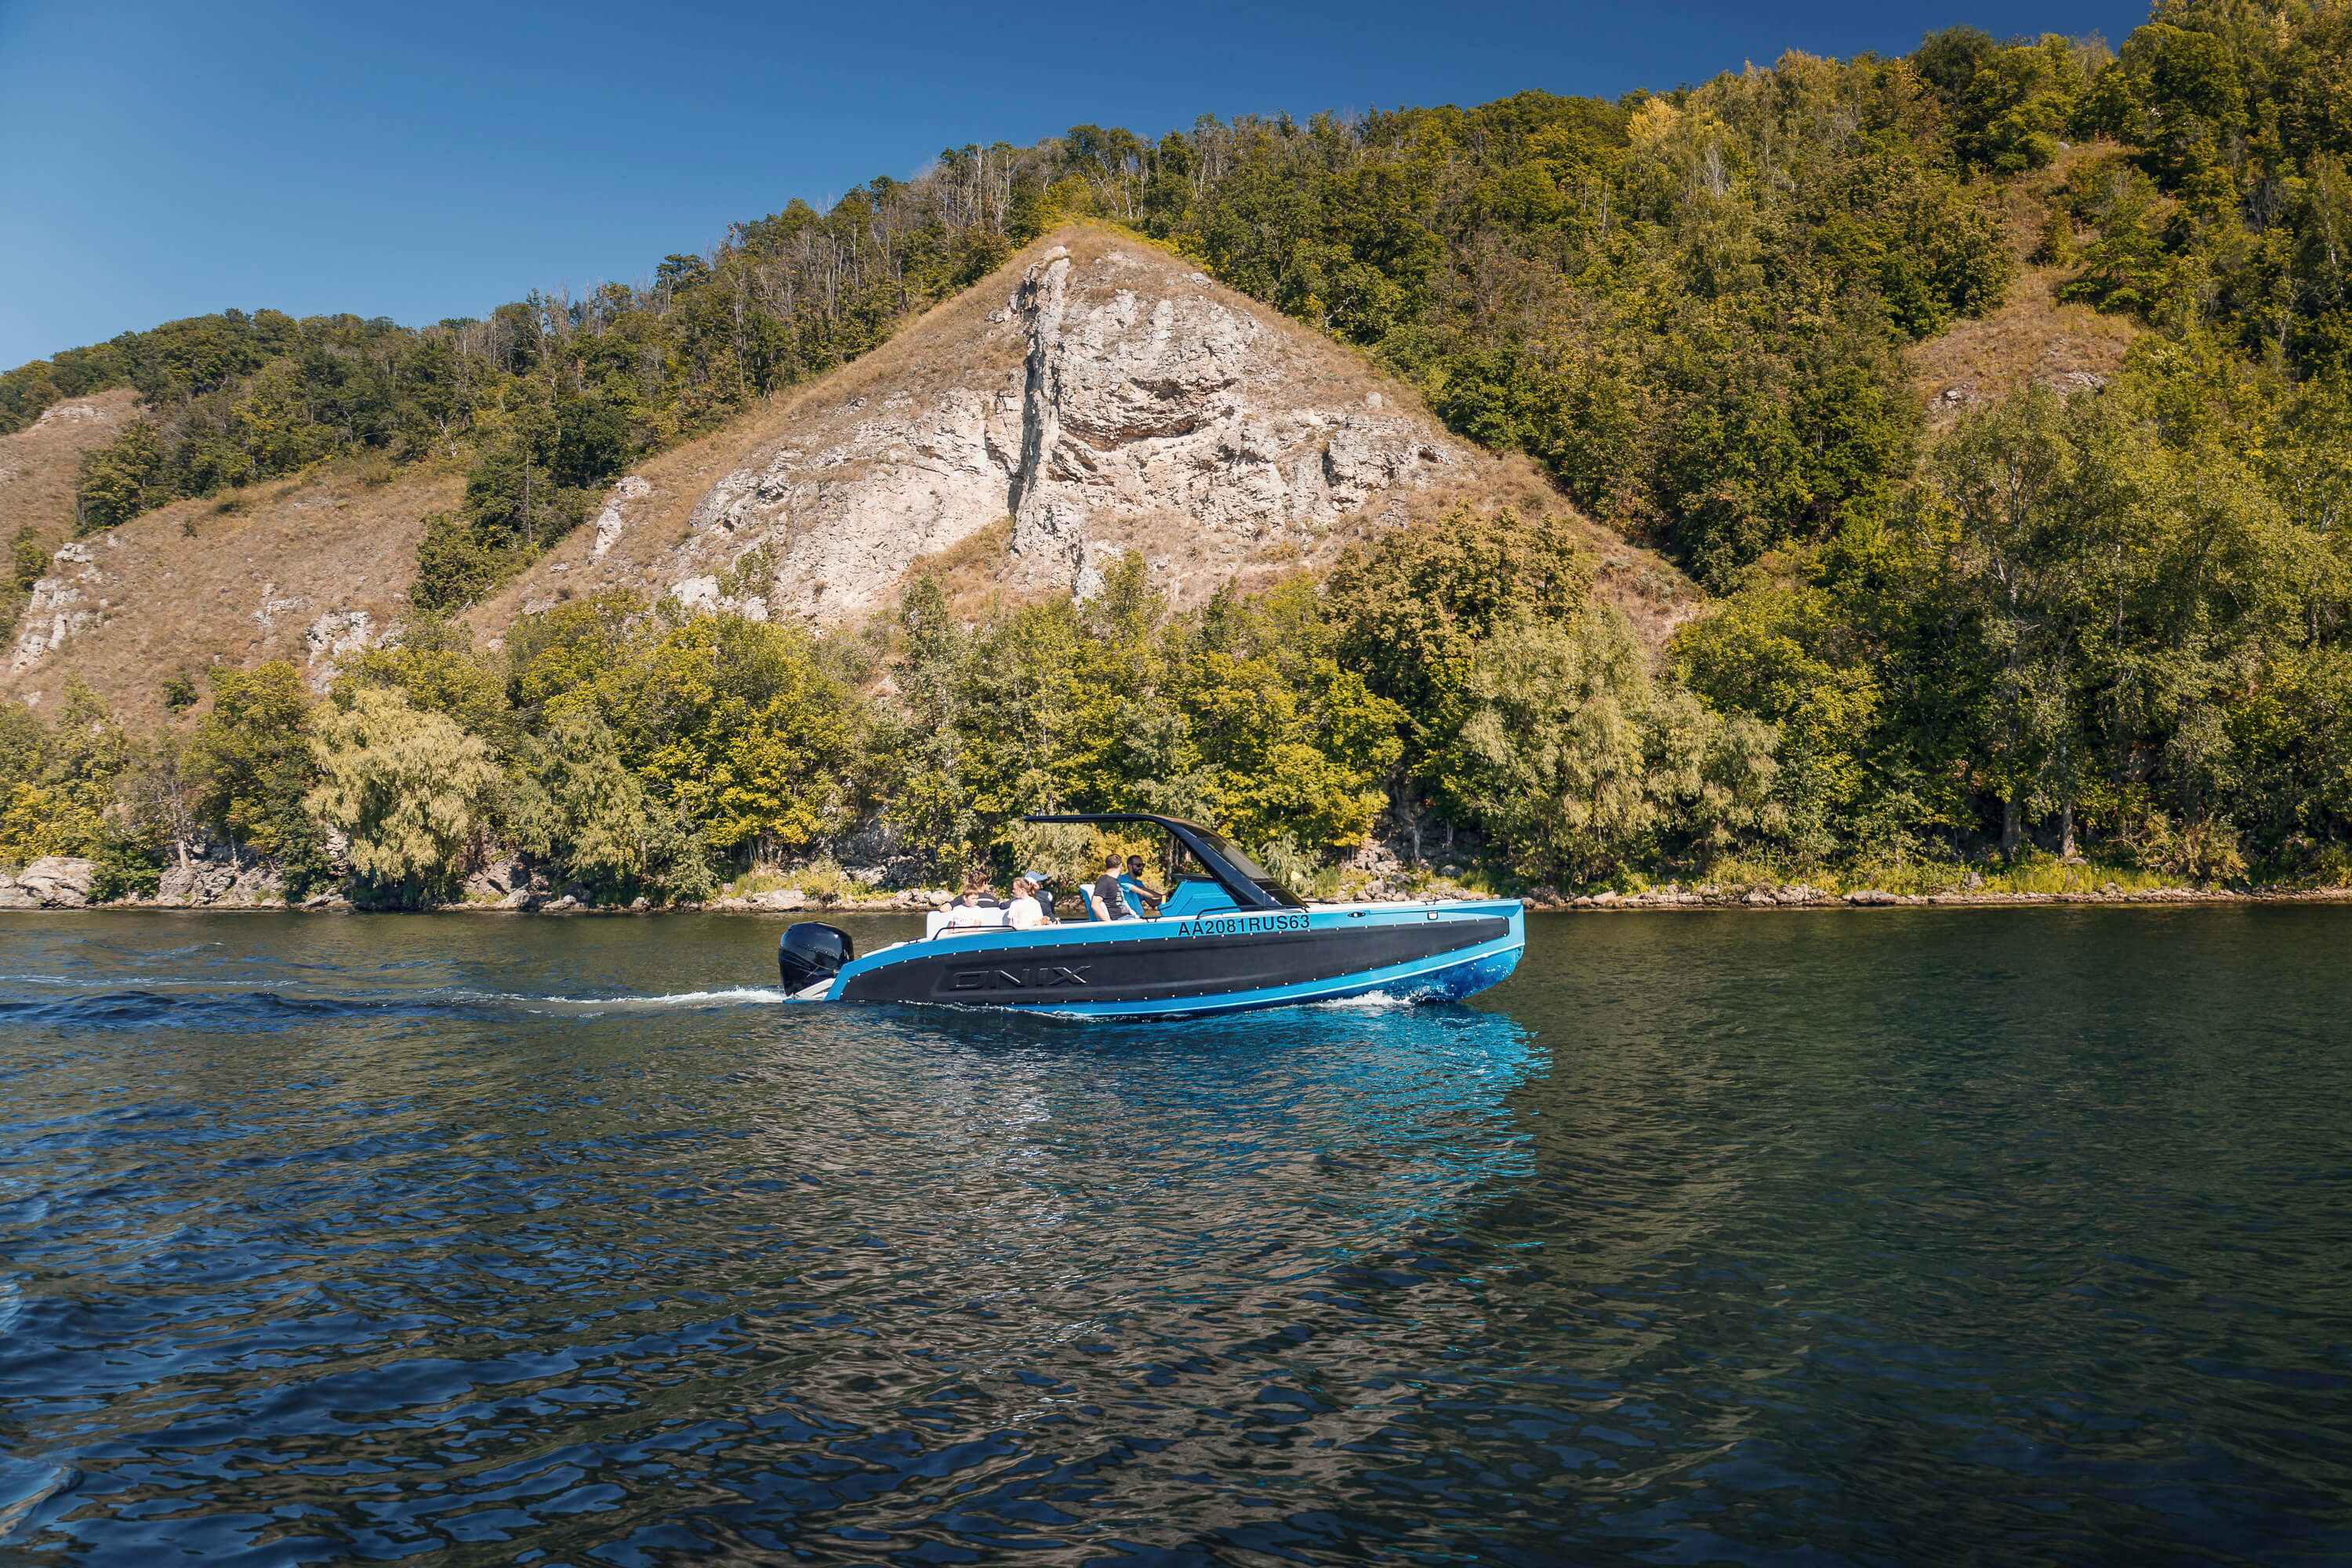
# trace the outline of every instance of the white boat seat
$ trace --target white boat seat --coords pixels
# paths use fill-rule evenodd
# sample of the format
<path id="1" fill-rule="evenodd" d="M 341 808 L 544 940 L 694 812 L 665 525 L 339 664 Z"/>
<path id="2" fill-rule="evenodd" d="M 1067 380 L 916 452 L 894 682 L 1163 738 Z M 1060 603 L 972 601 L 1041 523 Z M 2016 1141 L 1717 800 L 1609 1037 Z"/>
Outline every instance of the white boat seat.
<path id="1" fill-rule="evenodd" d="M 1002 909 L 959 909 L 929 911 L 925 918 L 925 940 L 933 940 L 947 931 L 1007 929 L 1006 912 Z"/>

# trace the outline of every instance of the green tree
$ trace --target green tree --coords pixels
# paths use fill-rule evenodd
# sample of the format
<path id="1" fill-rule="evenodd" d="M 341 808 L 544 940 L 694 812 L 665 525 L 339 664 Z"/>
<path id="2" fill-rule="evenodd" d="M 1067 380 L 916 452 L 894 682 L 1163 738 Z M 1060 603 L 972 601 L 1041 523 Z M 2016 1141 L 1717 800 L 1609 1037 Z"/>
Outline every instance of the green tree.
<path id="1" fill-rule="evenodd" d="M 114 438 L 82 454 L 77 492 L 77 536 L 94 533 L 121 523 L 169 498 L 161 491 L 164 457 L 162 435 L 155 424 L 144 418 L 131 421 Z"/>
<path id="2" fill-rule="evenodd" d="M 614 668 L 635 658 L 632 640 L 637 626 L 648 616 L 649 606 L 641 596 L 626 591 L 607 591 L 520 617 L 505 637 L 509 700 L 516 709 L 529 714 L 573 691 L 595 687 Z"/>
<path id="3" fill-rule="evenodd" d="M 1334 630 L 1322 620 L 1311 584 L 1296 579 L 1262 600 L 1246 600 L 1223 589 L 1183 647 L 1169 697 L 1182 723 L 1184 742 L 1173 754 L 1174 770 L 1226 830 L 1251 846 L 1286 839 L 1302 855 L 1362 844 L 1387 802 L 1384 784 L 1403 752 L 1402 708 L 1371 693 L 1362 675 L 1341 667 L 1331 652 Z"/>
<path id="4" fill-rule="evenodd" d="M 1543 619 L 1575 614 L 1590 593 L 1591 565 L 1573 524 L 1559 517 L 1524 521 L 1509 508 L 1486 514 L 1464 505 L 1430 523 L 1386 531 L 1368 543 L 1353 546 L 1333 569 L 1324 590 L 1325 613 L 1338 630 L 1334 654 L 1362 673 L 1371 691 L 1401 706 L 1423 753 L 1459 720 L 1454 711 L 1477 645 L 1505 621 L 1521 613 Z"/>
<path id="5" fill-rule="evenodd" d="M 20 781 L 12 786 L 5 802 L 0 802 L 0 862 L 16 868 L 47 856 L 87 856 L 103 841 L 104 823 L 99 812 L 67 788 Z"/>
<path id="6" fill-rule="evenodd" d="M 214 706 L 196 727 L 179 767 L 191 784 L 198 819 L 232 839 L 270 856 L 306 848 L 318 833 L 302 803 L 317 780 L 313 754 L 313 701 L 295 665 L 272 659 L 246 671 L 215 666 L 207 673 Z"/>
<path id="7" fill-rule="evenodd" d="M 897 614 L 897 651 L 890 668 L 898 697 L 895 731 L 876 736 L 875 753 L 891 763 L 883 788 L 887 817 L 928 871 L 952 879 L 972 862 L 978 825 L 964 780 L 961 693 L 970 651 L 968 636 L 954 616 L 944 587 L 937 576 L 926 574 L 910 582 Z"/>
<path id="8" fill-rule="evenodd" d="M 0 858 L 20 864 L 47 855 L 93 855 L 109 842 L 108 813 L 116 804 L 116 786 L 131 762 L 133 744 L 101 700 L 78 676 L 68 676 L 58 714 L 46 731 L 29 710 L 15 704 L 0 710 L 0 739 L 13 741 L 14 766 L 0 773 L 7 793 L 0 800 Z"/>
<path id="9" fill-rule="evenodd" d="M 486 744 L 441 714 L 416 711 L 397 689 L 377 687 L 358 690 L 348 710 L 331 707 L 318 714 L 313 748 L 320 781 L 305 800 L 310 813 L 346 836 L 353 872 L 407 906 L 452 896 L 484 851 L 501 777 Z"/>
<path id="10" fill-rule="evenodd" d="M 2104 47 L 2091 49 L 2057 35 L 2044 35 L 2038 42 L 1999 48 L 1981 57 L 1962 99 L 1958 145 L 1962 154 L 2002 174 L 2044 167 L 2053 162 L 2088 84 L 2090 71 L 2105 64 Z"/>
<path id="11" fill-rule="evenodd" d="M 48 572 L 52 560 L 51 554 L 39 542 L 28 523 L 19 529 L 11 542 L 12 579 L 20 589 L 29 589 Z"/>
<path id="12" fill-rule="evenodd" d="M 566 703 L 551 714 L 545 737 L 524 741 L 521 775 L 515 793 L 512 817 L 520 847 L 552 863 L 563 879 L 598 887 L 618 886 L 646 874 L 646 841 L 651 826 L 644 786 L 625 764 L 612 731 L 592 708 Z"/>
<path id="13" fill-rule="evenodd" d="M 427 614 L 411 616 L 401 624 L 398 637 L 387 646 L 367 649 L 344 666 L 332 689 L 338 703 L 347 704 L 352 693 L 374 685 L 398 689 L 417 711 L 439 712 L 502 752 L 511 747 L 519 737 L 503 673 L 471 648 L 470 632 L 464 623 Z"/>
<path id="14" fill-rule="evenodd" d="M 420 609 L 435 613 L 450 613 L 462 609 L 494 592 L 527 566 L 529 559 L 503 542 L 486 539 L 461 514 L 441 511 L 426 517 L 425 537 L 419 547 L 417 574 L 410 591 L 411 601 Z"/>
<path id="15" fill-rule="evenodd" d="M 635 767 L 657 802 L 695 820 L 711 848 L 745 854 L 757 862 L 806 848 L 822 835 L 842 825 L 843 781 L 855 771 L 856 711 L 845 686 L 824 668 L 807 635 L 793 628 L 728 616 L 695 616 L 652 640 L 627 678 L 628 690 L 608 686 L 606 701 Z"/>
<path id="16" fill-rule="evenodd" d="M 1715 851 L 1780 825 L 1772 795 L 1772 731 L 1751 717 L 1713 715 L 1687 691 L 1658 691 L 1639 643 L 1620 612 L 1597 603 L 1565 623 L 1514 618 L 1481 645 L 1473 664 L 1470 714 L 1459 735 L 1457 769 L 1470 800 L 1526 875 L 1588 881 L 1606 877 L 1676 837 Z"/>
<path id="17" fill-rule="evenodd" d="M 2165 296 L 2173 267 L 2161 236 L 2160 195 L 2147 175 L 2116 159 L 2088 160 L 2070 174 L 2069 188 L 2072 209 L 2097 231 L 2080 249 L 2081 271 L 2060 289 L 2061 298 L 2146 315 L 2153 314 Z"/>

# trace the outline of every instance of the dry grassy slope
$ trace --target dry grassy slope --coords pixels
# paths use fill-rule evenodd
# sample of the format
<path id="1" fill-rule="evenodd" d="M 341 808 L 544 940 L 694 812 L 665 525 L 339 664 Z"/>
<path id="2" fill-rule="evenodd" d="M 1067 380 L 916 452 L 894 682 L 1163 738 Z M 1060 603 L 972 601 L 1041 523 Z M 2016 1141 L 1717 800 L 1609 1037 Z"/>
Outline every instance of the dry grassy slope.
<path id="1" fill-rule="evenodd" d="M 1971 405 L 1999 399 L 2034 383 L 2050 386 L 2063 395 L 2099 386 L 2118 371 L 2139 328 L 2129 319 L 2057 300 L 2056 289 L 2074 269 L 2032 264 L 2047 216 L 2061 204 L 2068 173 L 2083 159 L 2121 150 L 2113 143 L 2092 143 L 2068 149 L 2053 166 L 2013 182 L 2004 192 L 2004 221 L 2020 271 L 2006 303 L 1985 318 L 1958 321 L 1948 331 L 1914 346 L 1909 356 L 1934 430 L 1947 429 Z"/>
<path id="2" fill-rule="evenodd" d="M 381 636 L 404 611 L 425 513 L 455 504 L 462 487 L 457 478 L 415 470 L 379 486 L 364 481 L 356 465 L 335 465 L 296 479 L 252 487 L 227 501 L 180 501 L 70 546 L 37 591 L 0 673 L 0 696 L 52 710 L 67 674 L 79 674 L 134 729 L 165 720 L 162 682 L 177 673 L 198 678 L 214 663 L 247 667 L 271 658 L 289 658 L 322 683 L 336 655 Z"/>
<path id="3" fill-rule="evenodd" d="M 1237 521 L 1229 491 L 1202 496 L 1221 456 L 1203 462 L 1201 424 L 1149 376 L 1092 390 L 1097 408 L 1136 407 L 1136 429 L 1089 427 L 1064 441 L 1063 478 L 1097 484 L 1085 548 L 1090 560 L 1136 548 L 1175 604 L 1192 605 L 1231 577 L 1256 586 L 1295 571 L 1325 569 L 1353 539 L 1462 503 L 1577 515 L 1531 462 L 1479 452 L 1446 436 L 1412 393 L 1352 352 L 1206 279 L 1187 263 L 1118 232 L 1072 226 L 1037 241 L 988 279 L 903 326 L 883 348 L 685 447 L 649 459 L 615 488 L 601 525 L 583 528 L 469 618 L 493 638 L 521 615 L 607 588 L 711 595 L 710 582 L 763 542 L 784 558 L 771 584 L 736 586 L 757 612 L 843 624 L 888 606 L 912 567 L 943 569 L 967 613 L 1068 590 L 1075 565 L 1015 552 L 1009 472 L 1019 462 L 1031 330 L 1019 294 L 1024 278 L 1062 250 L 1068 259 L 1066 382 L 1119 377 L 1167 300 L 1178 347 L 1162 356 L 1171 380 L 1197 374 L 1203 357 L 1244 366 L 1240 384 L 1196 401 L 1207 416 L 1222 397 L 1242 405 L 1234 465 L 1276 470 L 1246 447 L 1308 444 L 1354 426 L 1392 444 L 1400 428 L 1438 459 L 1311 524 L 1285 520 L 1280 500 Z M 1625 607 L 1654 646 L 1698 605 L 1699 593 L 1664 560 L 1577 516 L 1593 549 L 1602 593 Z M 767 475 L 768 509 L 732 521 L 722 508 Z M 1190 448 L 1189 492 L 1160 477 L 1176 463 L 1135 454 Z"/>
<path id="4" fill-rule="evenodd" d="M 111 437 L 134 411 L 138 395 L 126 387 L 62 402 L 47 408 L 32 426 L 13 435 L 0 436 L 0 544 L 14 539 L 19 530 L 30 526 L 37 542 L 50 550 L 71 535 L 80 454 Z"/>

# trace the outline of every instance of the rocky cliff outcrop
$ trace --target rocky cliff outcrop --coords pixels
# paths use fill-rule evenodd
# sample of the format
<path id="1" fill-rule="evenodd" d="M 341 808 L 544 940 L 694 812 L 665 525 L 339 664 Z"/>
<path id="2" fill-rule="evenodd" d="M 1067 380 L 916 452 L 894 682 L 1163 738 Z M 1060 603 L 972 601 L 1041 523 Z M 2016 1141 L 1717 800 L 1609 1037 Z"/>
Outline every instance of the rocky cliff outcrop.
<path id="1" fill-rule="evenodd" d="M 593 521 L 472 619 L 485 634 L 573 595 L 615 586 L 750 615 L 849 622 L 893 604 L 913 565 L 951 567 L 962 587 L 1018 596 L 1088 591 L 1104 564 L 1132 549 L 1146 557 L 1157 585 L 1178 604 L 1195 603 L 1222 583 L 1325 566 L 1353 538 L 1459 502 L 1559 511 L 1565 505 L 1525 460 L 1481 453 L 1444 433 L 1405 389 L 1339 346 L 1130 237 L 1081 227 L 1041 242 L 992 279 L 905 327 L 890 343 L 720 435 L 653 459 L 615 485 Z M 1591 530 L 1607 587 L 1615 561 L 1643 629 L 1655 634 L 1697 602 L 1672 568 L 1596 527 Z"/>
<path id="2" fill-rule="evenodd" d="M 275 905 L 284 901 L 283 882 L 276 864 L 225 843 L 199 846 L 184 858 L 167 860 L 152 901 L 163 904 L 193 907 L 246 907 Z"/>
<path id="3" fill-rule="evenodd" d="M 1439 469 L 1467 467 L 1472 454 L 1421 419 L 1383 413 L 1383 395 L 1369 392 L 1360 409 L 1328 408 L 1292 396 L 1279 364 L 1284 335 L 1213 297 L 1206 275 L 1190 272 L 1156 298 L 1151 285 L 1171 286 L 1163 271 L 1116 249 L 1099 262 L 1100 280 L 1076 279 L 1067 249 L 1057 246 L 1028 271 L 1012 303 L 1027 333 L 1019 460 L 1008 477 L 1013 552 L 1047 580 L 1067 579 L 1078 587 L 1136 520 L 1151 519 L 1253 542 L 1288 533 L 1308 546 L 1387 490 L 1425 489 Z"/>
<path id="4" fill-rule="evenodd" d="M 107 602 L 100 594 L 106 578 L 99 564 L 98 551 L 121 548 L 119 541 L 111 531 L 98 538 L 73 540 L 56 551 L 48 573 L 36 582 L 19 621 L 7 668 L 10 677 L 18 676 L 40 664 L 73 636 L 95 625 Z"/>
<path id="5" fill-rule="evenodd" d="M 0 876 L 0 909 L 81 908 L 91 902 L 98 870 L 93 860 L 73 857 L 46 857 L 36 859 L 12 878 Z"/>
<path id="6" fill-rule="evenodd" d="M 697 555 L 716 568 L 737 565 L 764 545 L 759 579 L 725 593 L 719 569 L 679 579 L 670 591 L 693 603 L 739 602 L 754 611 L 847 618 L 887 603 L 911 559 L 949 549 L 1010 517 L 1003 581 L 1025 589 L 1086 591 L 1106 560 L 1131 547 L 1152 554 L 1215 557 L 1227 566 L 1281 547 L 1302 552 L 1387 492 L 1425 489 L 1436 476 L 1474 467 L 1473 453 L 1373 389 L 1337 405 L 1293 372 L 1296 328 L 1265 322 L 1200 274 L 1139 247 L 1053 245 L 1021 274 L 1018 284 L 985 319 L 978 374 L 955 385 L 897 388 L 881 398 L 801 411 L 795 431 L 707 487 L 688 516 Z M 641 477 L 616 491 L 591 559 L 625 527 L 624 505 L 652 489 Z"/>

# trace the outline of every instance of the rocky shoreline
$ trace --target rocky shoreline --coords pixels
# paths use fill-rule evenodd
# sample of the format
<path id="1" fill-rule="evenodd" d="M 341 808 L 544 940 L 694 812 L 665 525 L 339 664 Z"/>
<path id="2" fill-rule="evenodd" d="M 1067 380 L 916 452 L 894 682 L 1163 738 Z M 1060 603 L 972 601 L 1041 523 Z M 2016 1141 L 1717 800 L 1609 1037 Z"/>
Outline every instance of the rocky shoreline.
<path id="1" fill-rule="evenodd" d="M 48 857 L 35 861 L 13 877 L 0 876 L 0 910 L 81 909 L 286 912 L 337 912 L 367 908 L 337 892 L 319 891 L 299 900 L 287 899 L 276 870 L 266 863 L 203 858 L 166 869 L 157 894 L 105 900 L 95 896 L 100 879 L 98 863 L 81 858 Z M 919 889 L 854 898 L 820 898 L 791 889 L 703 901 L 656 905 L 642 896 L 625 904 L 595 902 L 582 889 L 550 887 L 518 875 L 514 867 L 493 867 L 468 882 L 466 899 L 429 906 L 427 912 L 543 913 L 751 912 L 915 913 L 949 907 L 956 896 L 951 890 Z"/>
<path id="2" fill-rule="evenodd" d="M 1868 888 L 1839 893 L 1801 883 L 1660 888 L 1625 896 L 1611 891 L 1575 896 L 1543 888 L 1520 900 L 1529 913 L 1988 907 L 2071 905 L 2322 903 L 2352 901 L 2352 887 L 2297 889 L 2165 888 L 2126 889 L 2111 881 L 2103 890 L 2021 892 L 1978 889 L 1908 895 Z M 322 891 L 291 902 L 283 897 L 275 870 L 263 863 L 203 859 L 168 870 L 156 895 L 111 900 L 95 898 L 100 868 L 89 859 L 53 856 L 35 861 L 13 877 L 0 877 L 0 910 L 84 909 L 336 912 L 363 908 L 341 894 Z M 656 905 L 641 897 L 625 905 L 593 902 L 578 889 L 558 889 L 533 882 L 502 865 L 474 879 L 466 900 L 432 906 L 432 912 L 617 914 L 662 912 L 878 914 L 926 912 L 948 907 L 956 896 L 946 889 L 914 889 L 865 897 L 816 896 L 788 888 L 694 903 Z M 1354 900 L 1371 902 L 1487 896 L 1442 880 L 1417 889 L 1379 883 Z"/>

